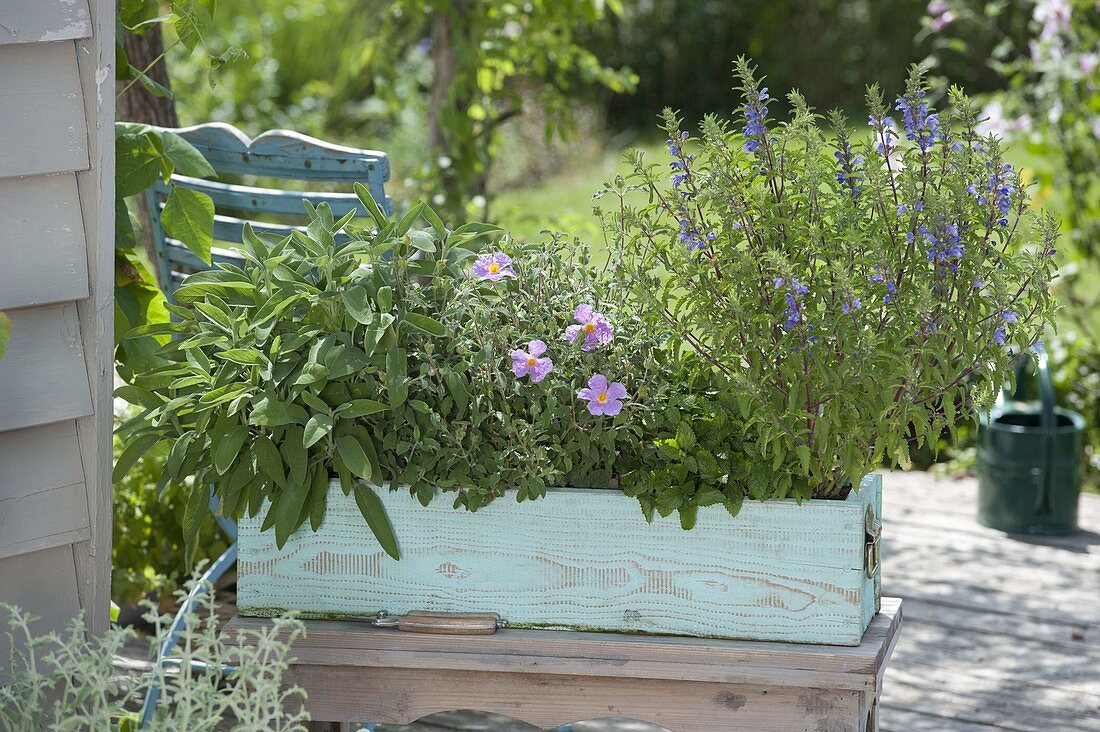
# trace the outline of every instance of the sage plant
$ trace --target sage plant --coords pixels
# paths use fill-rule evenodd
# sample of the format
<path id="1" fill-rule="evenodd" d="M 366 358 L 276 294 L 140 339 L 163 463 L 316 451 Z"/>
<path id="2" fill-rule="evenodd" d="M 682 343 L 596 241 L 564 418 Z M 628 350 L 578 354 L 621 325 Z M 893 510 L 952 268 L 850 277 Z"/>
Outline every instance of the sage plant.
<path id="1" fill-rule="evenodd" d="M 855 134 L 842 114 L 818 115 L 797 91 L 789 93 L 790 121 L 773 120 L 770 93 L 744 58 L 735 67 L 743 102 L 734 124 L 712 116 L 703 121 L 699 139 L 684 131 L 675 112 L 664 112 L 669 159 L 654 165 L 633 153 L 633 174 L 613 180 L 600 194 L 603 225 L 617 245 L 616 264 L 626 271 L 635 305 L 652 330 L 668 333 L 669 345 L 723 378 L 721 400 L 745 426 L 740 449 L 752 453 L 770 488 L 748 492 L 757 497 L 838 497 L 887 457 L 907 465 L 909 444 L 935 443 L 942 431 L 990 403 L 1010 374 L 1011 357 L 1033 345 L 1050 322 L 1054 306 L 1049 292 L 1058 222 L 1032 213 L 1021 174 L 1004 158 L 998 139 L 979 136 L 977 111 L 959 88 L 951 89 L 945 109 L 935 110 L 921 67 L 912 69 L 905 91 L 889 104 L 876 86 L 868 88 L 869 131 Z"/>

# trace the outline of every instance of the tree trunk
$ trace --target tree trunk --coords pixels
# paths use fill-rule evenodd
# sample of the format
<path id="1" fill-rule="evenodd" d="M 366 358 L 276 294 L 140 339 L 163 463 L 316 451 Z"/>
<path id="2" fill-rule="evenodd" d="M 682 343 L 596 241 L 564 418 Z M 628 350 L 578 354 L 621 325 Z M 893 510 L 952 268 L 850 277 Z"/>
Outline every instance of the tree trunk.
<path id="1" fill-rule="evenodd" d="M 164 127 L 179 127 L 174 100 L 170 98 L 154 96 L 138 81 L 117 99 L 117 119 L 121 121 L 139 122 Z M 162 31 L 159 25 L 154 25 L 142 36 L 123 31 L 122 44 L 131 65 L 140 70 L 145 70 L 146 75 L 170 91 L 171 87 L 164 58 L 160 58 L 164 52 Z M 119 82 L 119 91 L 129 85 L 131 81 Z"/>
<path id="2" fill-rule="evenodd" d="M 431 58 L 433 66 L 432 79 L 428 102 L 428 147 L 432 154 L 437 156 L 446 152 L 446 135 L 441 125 L 442 110 L 447 101 L 456 69 L 456 64 L 452 39 L 453 28 L 449 13 L 444 9 L 435 9 L 430 20 L 431 34 Z"/>
<path id="3" fill-rule="evenodd" d="M 118 82 L 118 91 L 123 93 L 116 99 L 116 119 L 120 121 L 135 122 L 170 128 L 180 127 L 173 98 L 153 96 L 140 82 L 127 81 Z M 171 89 L 165 61 L 162 57 L 164 52 L 163 35 L 159 24 L 154 24 L 145 35 L 136 35 L 127 31 L 122 31 L 122 44 L 130 64 L 167 89 Z M 141 237 L 150 262 L 155 269 L 158 264 L 151 234 L 152 226 L 145 195 L 137 196 L 137 216 L 140 221 Z"/>

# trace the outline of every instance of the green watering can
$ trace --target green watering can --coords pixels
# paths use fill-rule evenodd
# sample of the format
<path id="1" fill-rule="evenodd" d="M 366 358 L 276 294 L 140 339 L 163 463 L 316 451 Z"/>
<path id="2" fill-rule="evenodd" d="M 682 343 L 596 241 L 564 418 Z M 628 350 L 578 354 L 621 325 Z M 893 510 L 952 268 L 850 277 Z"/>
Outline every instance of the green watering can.
<path id="1" fill-rule="evenodd" d="M 1011 533 L 1051 535 L 1069 534 L 1077 530 L 1078 499 L 1080 490 L 1080 461 L 1085 420 L 1081 414 L 1057 407 L 1047 354 L 1039 345 L 1037 376 L 1039 401 L 1023 401 L 1023 387 L 1027 374 L 1028 359 L 1021 358 L 1016 368 L 1016 391 L 1008 401 L 1002 393 L 988 415 L 981 419 L 978 438 L 977 467 L 979 486 L 978 522 L 985 526 Z"/>

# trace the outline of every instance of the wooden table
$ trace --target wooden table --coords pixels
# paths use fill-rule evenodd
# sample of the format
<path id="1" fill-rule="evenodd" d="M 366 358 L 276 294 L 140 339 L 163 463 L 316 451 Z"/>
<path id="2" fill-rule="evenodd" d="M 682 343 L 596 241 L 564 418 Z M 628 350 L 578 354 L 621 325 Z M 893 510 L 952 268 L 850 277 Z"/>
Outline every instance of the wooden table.
<path id="1" fill-rule="evenodd" d="M 674 732 L 731 732 L 735 730 L 834 730 L 847 732 L 877 729 L 877 705 L 884 670 L 896 642 L 902 619 L 900 599 L 886 598 L 859 646 L 845 647 L 615 634 L 505 629 L 489 636 L 438 636 L 379 629 L 351 622 L 306 621 L 307 635 L 293 646 L 295 660 L 286 681 L 302 686 L 309 694 L 305 705 L 314 719 L 344 722 L 352 720 L 407 724 L 430 714 L 455 709 L 477 709 L 499 713 L 547 728 L 571 722 L 606 717 L 627 717 L 652 722 Z M 223 630 L 264 628 L 269 620 L 234 617 Z"/>

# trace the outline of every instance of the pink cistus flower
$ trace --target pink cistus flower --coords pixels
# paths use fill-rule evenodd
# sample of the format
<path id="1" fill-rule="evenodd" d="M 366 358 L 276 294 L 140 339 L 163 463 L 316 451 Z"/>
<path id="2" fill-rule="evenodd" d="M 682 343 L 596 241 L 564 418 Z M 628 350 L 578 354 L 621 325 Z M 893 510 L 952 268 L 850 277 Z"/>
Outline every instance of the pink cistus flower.
<path id="1" fill-rule="evenodd" d="M 594 311 L 590 305 L 582 304 L 575 309 L 574 316 L 576 323 L 567 327 L 564 334 L 564 339 L 574 342 L 583 337 L 582 351 L 592 351 L 601 345 L 607 344 L 612 340 L 614 329 L 608 320 L 601 314 Z"/>
<path id="2" fill-rule="evenodd" d="M 542 357 L 548 346 L 542 341 L 537 339 L 529 342 L 526 350 L 516 349 L 511 352 L 512 364 L 512 371 L 518 379 L 529 375 L 531 382 L 540 382 L 553 370 L 553 361 L 548 357 Z"/>
<path id="3" fill-rule="evenodd" d="M 495 282 L 507 277 L 515 278 L 516 274 L 512 267 L 512 259 L 504 253 L 498 252 L 479 255 L 472 268 L 473 273 L 481 279 L 487 279 Z"/>
<path id="4" fill-rule="evenodd" d="M 587 388 L 579 390 L 577 394 L 578 399 L 586 400 L 589 413 L 593 415 L 604 415 L 613 416 L 619 414 L 622 408 L 622 401 L 627 395 L 627 391 L 623 384 L 618 382 L 609 383 L 606 376 L 597 373 L 589 379 Z"/>

